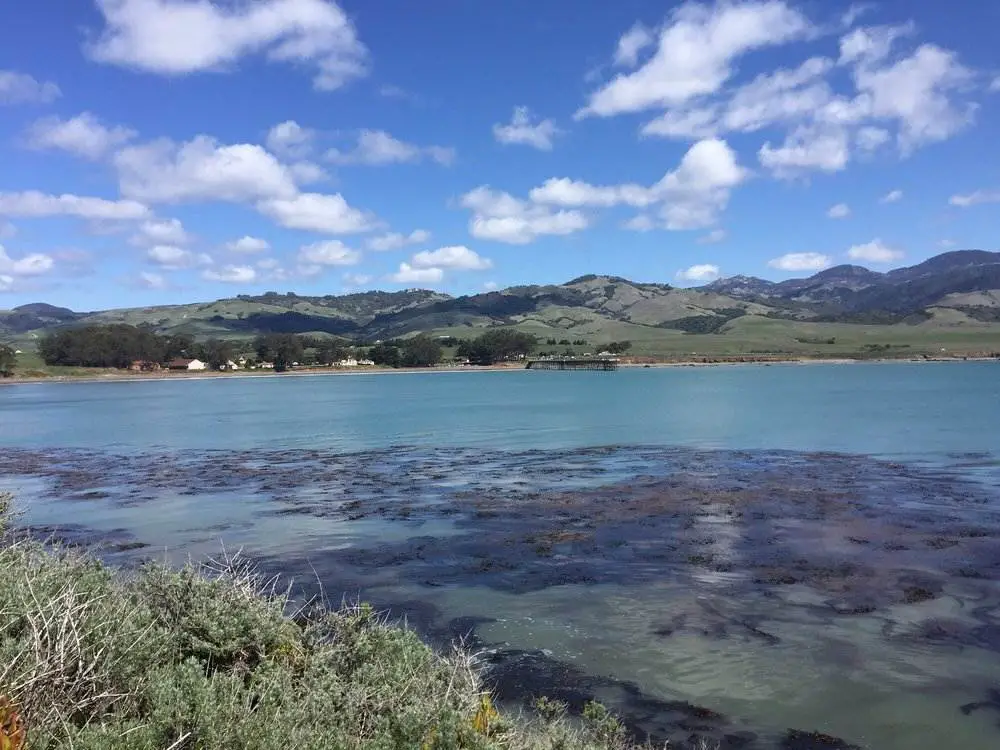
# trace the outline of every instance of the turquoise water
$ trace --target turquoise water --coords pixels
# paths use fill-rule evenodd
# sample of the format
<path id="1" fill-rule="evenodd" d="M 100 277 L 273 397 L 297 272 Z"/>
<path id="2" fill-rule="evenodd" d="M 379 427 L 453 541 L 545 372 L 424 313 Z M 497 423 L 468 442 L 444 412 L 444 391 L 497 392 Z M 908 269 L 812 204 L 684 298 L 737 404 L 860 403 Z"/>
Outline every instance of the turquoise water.
<path id="1" fill-rule="evenodd" d="M 878 750 L 988 749 L 1000 745 L 1000 706 L 988 701 L 1000 684 L 1000 362 L 975 363 L 735 366 L 626 369 L 615 373 L 479 372 L 37 384 L 0 388 L 0 488 L 15 491 L 27 527 L 73 541 L 109 544 L 109 558 L 125 563 L 148 557 L 179 561 L 239 547 L 271 569 L 320 583 L 331 598 L 362 595 L 404 614 L 431 636 L 475 620 L 477 642 L 487 655 L 528 652 L 548 670 L 532 686 L 557 692 L 566 673 L 631 718 L 632 725 L 683 746 L 692 728 L 675 720 L 679 700 L 726 716 L 697 730 L 712 738 L 757 736 L 749 748 L 774 748 L 787 728 L 821 731 Z"/>
<path id="2" fill-rule="evenodd" d="M 502 372 L 297 377 L 29 385 L 0 389 L 0 447 L 80 447 L 127 451 L 189 449 L 320 448 L 350 452 L 399 445 L 531 449 L 554 449 L 603 445 L 680 445 L 707 448 L 780 449 L 923 457 L 996 450 L 1000 440 L 1000 362 L 975 363 L 736 366 L 620 370 L 616 373 Z"/>

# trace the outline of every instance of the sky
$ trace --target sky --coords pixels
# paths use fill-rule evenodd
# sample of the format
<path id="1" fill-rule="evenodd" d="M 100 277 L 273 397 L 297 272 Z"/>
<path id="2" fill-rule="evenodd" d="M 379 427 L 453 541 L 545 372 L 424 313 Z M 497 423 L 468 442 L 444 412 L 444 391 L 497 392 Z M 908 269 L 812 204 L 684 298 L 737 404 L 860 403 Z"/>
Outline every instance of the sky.
<path id="1" fill-rule="evenodd" d="M 678 3 L 647 0 L 506 0 L 498 4 L 459 0 L 36 0 L 0 4 L 0 309 L 40 300 L 81 310 L 188 302 L 269 291 L 323 294 L 419 287 L 463 295 L 528 283 L 561 283 L 590 272 L 690 287 L 739 273 L 783 280 L 845 262 L 887 271 L 956 248 L 995 249 L 1000 220 L 1000 59 L 995 46 L 1000 4 L 975 0 L 887 0 L 854 4 L 815 0 L 730 0 Z"/>

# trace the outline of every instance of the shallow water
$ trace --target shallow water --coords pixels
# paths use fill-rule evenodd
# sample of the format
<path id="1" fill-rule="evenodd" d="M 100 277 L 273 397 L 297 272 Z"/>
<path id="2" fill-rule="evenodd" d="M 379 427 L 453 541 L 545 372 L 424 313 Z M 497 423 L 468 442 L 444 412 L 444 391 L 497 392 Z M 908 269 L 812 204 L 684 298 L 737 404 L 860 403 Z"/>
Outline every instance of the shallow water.
<path id="1" fill-rule="evenodd" d="M 439 643 L 461 635 L 481 651 L 502 696 L 515 702 L 541 692 L 574 701 L 593 694 L 618 707 L 635 732 L 685 743 L 693 734 L 722 739 L 726 747 L 778 748 L 788 729 L 822 732 L 866 748 L 996 748 L 1000 737 L 1000 647 L 1000 364 L 960 364 L 684 368 L 603 373 L 489 373 L 39 385 L 0 389 L 0 488 L 14 489 L 34 533 L 103 546 L 106 556 L 125 565 L 149 557 L 177 560 L 238 548 L 332 597 L 362 595 L 390 608 Z"/>

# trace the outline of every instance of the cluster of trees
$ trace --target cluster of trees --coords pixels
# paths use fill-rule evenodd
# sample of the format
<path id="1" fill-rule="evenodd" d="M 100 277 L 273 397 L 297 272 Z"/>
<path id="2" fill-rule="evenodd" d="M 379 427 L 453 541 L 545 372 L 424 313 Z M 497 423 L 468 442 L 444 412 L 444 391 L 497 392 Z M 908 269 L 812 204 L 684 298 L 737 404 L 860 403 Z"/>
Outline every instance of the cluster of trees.
<path id="1" fill-rule="evenodd" d="M 443 353 L 442 344 L 437 340 L 425 335 L 421 335 L 407 339 L 382 342 L 377 344 L 369 350 L 369 357 L 377 365 L 392 367 L 428 367 L 438 364 L 441 360 Z"/>
<path id="2" fill-rule="evenodd" d="M 612 342 L 606 346 L 606 351 L 610 352 L 613 354 L 622 354 L 628 351 L 632 347 L 632 342 L 628 340 Z"/>
<path id="3" fill-rule="evenodd" d="M 583 339 L 578 339 L 571 341 L 565 338 L 557 341 L 555 338 L 550 338 L 545 342 L 549 346 L 554 346 L 558 345 L 563 346 L 568 346 L 572 345 L 577 346 L 584 346 L 588 343 Z"/>
<path id="4" fill-rule="evenodd" d="M 43 338 L 38 346 L 40 354 L 47 365 L 63 365 L 89 367 L 106 367 L 127 368 L 134 360 L 164 362 L 177 357 L 195 357 L 193 337 L 182 335 L 163 336 L 145 328 L 122 324 L 92 325 L 58 331 Z"/>
<path id="5" fill-rule="evenodd" d="M 17 362 L 17 358 L 15 350 L 8 345 L 0 344 L 0 377 L 8 378 L 13 376 Z"/>
<path id="6" fill-rule="evenodd" d="M 501 361 L 508 361 L 523 358 L 532 352 L 537 344 L 536 336 L 509 329 L 489 330 L 475 339 L 461 342 L 457 351 L 459 357 L 467 358 L 471 363 L 479 365 L 491 365 Z"/>

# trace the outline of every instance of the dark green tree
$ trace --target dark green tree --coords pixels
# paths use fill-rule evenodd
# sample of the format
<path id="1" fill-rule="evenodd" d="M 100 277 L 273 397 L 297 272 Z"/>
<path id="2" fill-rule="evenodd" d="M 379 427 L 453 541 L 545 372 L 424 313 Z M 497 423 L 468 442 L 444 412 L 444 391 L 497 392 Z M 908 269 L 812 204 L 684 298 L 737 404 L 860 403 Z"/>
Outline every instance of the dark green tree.
<path id="1" fill-rule="evenodd" d="M 401 359 L 403 365 L 407 367 L 429 367 L 439 363 L 442 356 L 442 347 L 438 341 L 426 335 L 419 335 L 405 341 L 403 345 Z"/>
<path id="2" fill-rule="evenodd" d="M 214 338 L 209 340 L 202 346 L 204 361 L 213 369 L 218 369 L 226 365 L 234 356 L 234 348 L 231 342 Z"/>
<path id="3" fill-rule="evenodd" d="M 300 337 L 294 334 L 282 333 L 262 335 L 255 340 L 254 349 L 261 360 L 273 362 L 275 372 L 284 372 L 302 359 L 304 350 Z"/>
<path id="4" fill-rule="evenodd" d="M 17 356 L 14 349 L 11 346 L 0 344 L 0 377 L 7 378 L 12 377 L 15 371 L 17 363 Z"/>
<path id="5" fill-rule="evenodd" d="M 475 339 L 461 343 L 457 355 L 468 358 L 473 364 L 490 365 L 500 361 L 508 361 L 518 359 L 528 355 L 535 348 L 537 341 L 533 335 L 523 333 L 512 329 L 496 329 L 485 332 Z"/>
<path id="6" fill-rule="evenodd" d="M 399 348 L 394 344 L 387 342 L 381 342 L 373 346 L 369 351 L 369 357 L 376 365 L 392 367 L 399 367 L 401 363 L 401 354 Z"/>
<path id="7" fill-rule="evenodd" d="M 632 345 L 631 341 L 625 340 L 627 341 L 613 342 L 607 346 L 607 350 L 614 354 L 620 354 L 624 353 L 630 349 Z"/>

